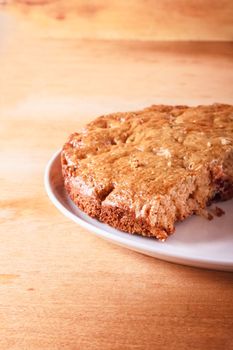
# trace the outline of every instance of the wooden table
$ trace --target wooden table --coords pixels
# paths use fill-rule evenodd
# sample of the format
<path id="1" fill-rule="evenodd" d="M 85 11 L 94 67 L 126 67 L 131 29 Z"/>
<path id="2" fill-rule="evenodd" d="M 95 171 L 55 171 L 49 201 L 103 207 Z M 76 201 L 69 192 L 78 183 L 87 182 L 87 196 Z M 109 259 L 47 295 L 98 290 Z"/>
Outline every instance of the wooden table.
<path id="1" fill-rule="evenodd" d="M 116 246 L 99 239 L 61 215 L 48 200 L 44 190 L 43 177 L 45 166 L 54 151 L 61 147 L 69 134 L 82 126 L 97 115 L 111 111 L 137 109 L 152 103 L 210 103 L 216 101 L 232 103 L 233 73 L 233 45 L 226 43 L 166 43 L 64 39 L 54 39 L 26 31 L 18 22 L 4 15 L 4 34 L 0 40 L 0 64 L 1 70 L 0 85 L 0 148 L 1 152 L 0 177 L 0 349 L 34 350 L 143 349 L 219 349 L 224 350 L 233 348 L 232 328 L 233 324 L 233 274 L 180 266 L 151 258 Z"/>

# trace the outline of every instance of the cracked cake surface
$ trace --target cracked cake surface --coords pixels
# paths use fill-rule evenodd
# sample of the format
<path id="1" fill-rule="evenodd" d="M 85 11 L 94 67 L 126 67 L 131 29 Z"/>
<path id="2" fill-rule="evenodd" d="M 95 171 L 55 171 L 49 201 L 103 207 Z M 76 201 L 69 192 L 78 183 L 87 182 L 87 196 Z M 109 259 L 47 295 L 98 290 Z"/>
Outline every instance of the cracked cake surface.
<path id="1" fill-rule="evenodd" d="M 175 222 L 180 221 L 193 214 L 199 214 L 214 199 L 224 200 L 233 197 L 233 106 L 224 104 L 214 104 L 209 106 L 199 106 L 195 107 L 155 105 L 136 112 L 117 113 L 99 117 L 90 123 L 79 132 L 73 133 L 63 147 L 61 155 L 62 169 L 65 187 L 70 197 L 78 207 L 92 217 L 121 230 L 146 236 L 151 236 L 164 240 L 175 231 Z"/>

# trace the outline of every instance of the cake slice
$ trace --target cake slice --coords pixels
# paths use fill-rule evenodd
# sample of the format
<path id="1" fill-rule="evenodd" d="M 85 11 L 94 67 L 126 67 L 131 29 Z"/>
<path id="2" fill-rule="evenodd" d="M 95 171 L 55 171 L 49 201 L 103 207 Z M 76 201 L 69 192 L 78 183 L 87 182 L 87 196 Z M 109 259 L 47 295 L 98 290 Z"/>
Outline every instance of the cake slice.
<path id="1" fill-rule="evenodd" d="M 199 106 L 195 107 L 155 105 L 140 111 L 113 114 L 99 117 L 77 133 L 72 134 L 64 146 L 61 154 L 62 168 L 65 187 L 70 197 L 78 207 L 92 217 L 123 231 L 165 240 L 175 229 L 175 223 L 193 214 L 200 214 L 212 200 L 225 200 L 233 197 L 233 106 L 224 104 L 214 104 L 209 106 Z"/>

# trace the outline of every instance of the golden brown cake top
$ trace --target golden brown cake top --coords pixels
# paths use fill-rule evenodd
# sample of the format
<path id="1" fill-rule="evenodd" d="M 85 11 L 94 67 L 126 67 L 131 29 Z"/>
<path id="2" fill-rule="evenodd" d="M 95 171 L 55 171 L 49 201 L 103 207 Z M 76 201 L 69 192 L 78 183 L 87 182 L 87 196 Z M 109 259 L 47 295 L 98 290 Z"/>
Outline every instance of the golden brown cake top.
<path id="1" fill-rule="evenodd" d="M 63 151 L 71 175 L 75 177 L 81 187 L 84 194 L 94 196 L 102 200 L 108 195 L 108 202 L 116 205 L 124 202 L 130 207 L 136 202 L 151 202 L 155 196 L 160 196 L 166 194 L 168 190 L 188 176 L 196 173 L 202 168 L 213 162 L 217 162 L 222 159 L 222 155 L 233 150 L 233 105 L 214 104 L 210 106 L 189 107 L 185 106 L 152 106 L 141 111 L 113 114 L 97 118 L 78 133 L 74 133 L 64 147 Z"/>

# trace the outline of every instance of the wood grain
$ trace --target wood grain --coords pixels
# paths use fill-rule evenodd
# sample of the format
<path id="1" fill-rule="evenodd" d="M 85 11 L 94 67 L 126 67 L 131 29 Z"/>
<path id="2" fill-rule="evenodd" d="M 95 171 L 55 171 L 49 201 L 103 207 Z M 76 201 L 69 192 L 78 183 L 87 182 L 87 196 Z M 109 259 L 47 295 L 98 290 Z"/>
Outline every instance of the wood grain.
<path id="1" fill-rule="evenodd" d="M 41 27 L 51 35 L 57 37 L 63 36 L 68 37 L 108 39 L 122 39 L 165 40 L 217 40 L 228 41 L 233 40 L 233 4 L 232 0 L 191 0 L 187 1 L 181 0 L 135 0 L 131 1 L 117 0 L 90 0 L 86 1 L 80 0 L 4 0 L 5 7 L 9 8 L 24 16 Z"/>
<path id="2" fill-rule="evenodd" d="M 119 110 L 137 108 L 154 102 L 181 103 L 209 103 L 215 101 L 232 102 L 233 68 L 233 44 L 221 43 L 196 44 L 186 43 L 156 43 L 62 39 L 41 38 L 39 32 L 27 32 L 26 27 L 8 14 L 4 19 L 3 29 L 4 35 L 0 43 L 0 65 L 1 69 L 0 90 L 0 147 L 1 151 L 0 180 L 0 349 L 21 350 L 42 350 L 162 349 L 193 349 L 230 350 L 233 346 L 232 334 L 233 320 L 233 274 L 185 267 L 157 260 L 113 245 L 93 236 L 61 215 L 48 200 L 44 190 L 43 177 L 45 166 L 52 153 L 61 146 L 69 134 L 99 114 Z"/>

